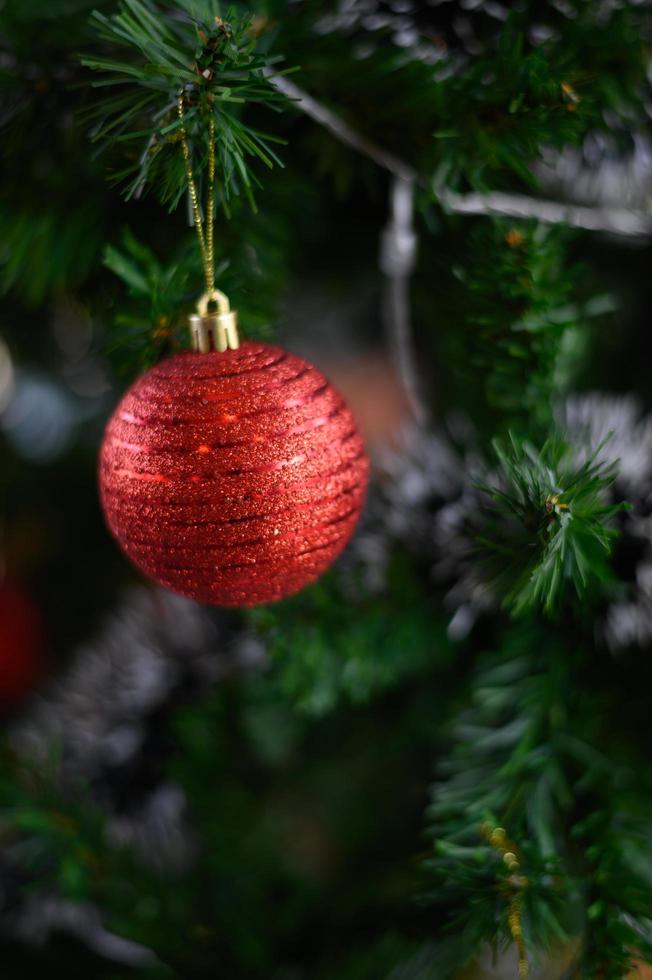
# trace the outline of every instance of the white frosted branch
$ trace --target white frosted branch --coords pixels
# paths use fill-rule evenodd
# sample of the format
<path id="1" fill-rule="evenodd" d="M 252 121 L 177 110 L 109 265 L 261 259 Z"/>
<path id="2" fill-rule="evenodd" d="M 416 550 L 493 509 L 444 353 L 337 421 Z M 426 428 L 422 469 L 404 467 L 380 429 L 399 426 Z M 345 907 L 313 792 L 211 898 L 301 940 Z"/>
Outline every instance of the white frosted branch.
<path id="1" fill-rule="evenodd" d="M 507 216 L 517 218 L 535 218 L 548 224 L 563 224 L 588 230 L 600 231 L 629 236 L 644 236 L 652 234 L 652 217 L 642 212 L 621 208 L 584 206 L 535 198 L 520 194 L 500 192 L 474 193 L 463 195 L 445 191 L 438 196 L 442 205 L 450 211 L 461 214 L 490 215 Z"/>
<path id="2" fill-rule="evenodd" d="M 412 167 L 359 133 L 339 116 L 311 96 L 285 76 L 278 75 L 269 69 L 265 69 L 266 75 L 275 88 L 291 99 L 300 110 L 329 131 L 340 141 L 368 157 L 378 165 L 396 176 L 406 181 L 412 181 L 418 176 Z"/>

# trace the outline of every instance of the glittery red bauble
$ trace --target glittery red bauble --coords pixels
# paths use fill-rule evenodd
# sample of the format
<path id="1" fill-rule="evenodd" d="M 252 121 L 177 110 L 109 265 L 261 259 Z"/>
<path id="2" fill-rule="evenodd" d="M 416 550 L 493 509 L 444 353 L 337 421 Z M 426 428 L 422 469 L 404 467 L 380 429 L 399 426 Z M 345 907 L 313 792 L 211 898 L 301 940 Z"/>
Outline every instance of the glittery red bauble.
<path id="1" fill-rule="evenodd" d="M 221 353 L 185 353 L 169 358 L 139 378 L 122 399 L 107 426 L 100 459 L 101 497 L 108 524 L 124 551 L 141 570 L 165 587 L 204 603 L 226 606 L 248 606 L 281 599 L 309 584 L 325 571 L 350 538 L 362 507 L 368 475 L 368 463 L 356 425 L 342 397 L 313 365 L 277 347 L 245 341 L 238 350 Z"/>
<path id="2" fill-rule="evenodd" d="M 5 710 L 14 706 L 29 693 L 40 678 L 44 668 L 42 623 L 39 609 L 28 595 L 16 585 L 5 582 L 0 587 L 0 710 Z"/>

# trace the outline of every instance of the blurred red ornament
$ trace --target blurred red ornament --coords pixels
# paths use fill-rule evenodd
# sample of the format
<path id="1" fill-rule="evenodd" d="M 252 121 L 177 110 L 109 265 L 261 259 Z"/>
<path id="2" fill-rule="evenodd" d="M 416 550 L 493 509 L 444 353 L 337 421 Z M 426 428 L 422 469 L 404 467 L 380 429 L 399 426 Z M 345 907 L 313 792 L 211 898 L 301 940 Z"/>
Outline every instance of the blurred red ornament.
<path id="1" fill-rule="evenodd" d="M 5 582 L 0 585 L 0 710 L 6 710 L 14 706 L 31 691 L 42 675 L 44 666 L 42 621 L 40 611 L 28 594 L 16 585 Z"/>
<path id="2" fill-rule="evenodd" d="M 137 380 L 121 401 L 108 424 L 100 456 L 100 492 L 109 527 L 128 557 L 146 574 L 169 589 L 199 601 L 222 606 L 250 606 L 287 597 L 316 579 L 326 570 L 350 538 L 362 508 L 368 476 L 368 463 L 356 424 L 340 394 L 313 365 L 279 348 L 247 341 L 236 350 L 205 353 L 188 352 L 167 359 Z"/>

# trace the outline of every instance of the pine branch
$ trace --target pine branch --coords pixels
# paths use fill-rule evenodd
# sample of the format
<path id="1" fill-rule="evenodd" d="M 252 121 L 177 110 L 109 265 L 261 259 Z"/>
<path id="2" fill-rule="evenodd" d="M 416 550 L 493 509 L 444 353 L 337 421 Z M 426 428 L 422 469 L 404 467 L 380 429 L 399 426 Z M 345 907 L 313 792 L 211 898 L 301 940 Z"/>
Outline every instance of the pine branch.
<path id="1" fill-rule="evenodd" d="M 156 253 L 126 229 L 117 242 L 105 247 L 104 264 L 126 285 L 114 302 L 108 351 L 114 366 L 121 374 L 135 374 L 162 356 L 186 348 L 188 344 L 188 309 L 196 297 L 196 284 L 201 278 L 201 258 L 192 232 L 187 231 L 172 249 L 158 244 Z M 237 295 L 239 312 L 248 329 L 263 339 L 273 338 L 281 299 L 287 282 L 288 228 L 275 212 L 269 210 L 254 215 L 242 200 L 233 202 L 239 220 L 225 223 L 219 233 L 219 251 L 216 272 L 220 285 L 228 295 Z"/>
<path id="2" fill-rule="evenodd" d="M 588 131 L 604 128 L 603 112 L 607 107 L 626 118 L 637 113 L 641 119 L 647 86 L 642 50 L 632 45 L 637 14 L 631 9 L 617 10 L 608 18 L 597 12 L 596 4 L 578 2 L 572 14 L 573 25 L 558 35 L 554 31 L 542 45 L 532 45 L 526 34 L 532 13 L 527 4 L 511 12 L 494 50 L 486 51 L 463 72 L 447 79 L 434 90 L 438 114 L 442 122 L 433 135 L 444 144 L 442 156 L 446 159 L 434 176 L 435 187 L 444 186 L 455 189 L 464 178 L 475 190 L 488 191 L 498 175 L 507 173 L 531 188 L 538 187 L 531 163 L 540 157 L 542 146 L 562 146 L 580 142 Z M 590 36 L 590 54 L 583 56 Z M 492 84 L 485 84 L 489 73 Z"/>
<path id="3" fill-rule="evenodd" d="M 613 9 L 579 0 L 560 7 L 529 2 L 509 7 L 509 18 L 494 30 L 480 31 L 469 47 L 452 43 L 426 20 L 426 29 L 410 43 L 391 43 L 391 14 L 372 25 L 359 7 L 338 15 L 321 14 L 319 31 L 313 30 L 315 15 L 311 4 L 296 4 L 296 14 L 281 24 L 280 42 L 286 50 L 302 50 L 302 63 L 311 66 L 305 88 L 323 104 L 302 100 L 299 106 L 338 137 L 403 176 L 406 166 L 419 174 L 437 199 L 455 193 L 511 190 L 537 187 L 532 165 L 544 147 L 580 144 L 588 133 L 599 131 L 616 144 L 626 140 L 637 119 L 645 127 L 648 81 L 644 42 L 650 22 L 632 2 Z M 395 36 L 403 38 L 408 32 L 396 25 Z M 339 118 L 334 121 L 331 106 Z"/>
<path id="4" fill-rule="evenodd" d="M 334 576 L 328 576 L 309 590 L 276 606 L 252 610 L 247 615 L 252 625 L 265 640 L 275 670 L 266 683 L 276 685 L 279 698 L 288 699 L 306 715 L 323 716 L 346 702 L 362 704 L 409 679 L 437 668 L 451 652 L 450 642 L 445 635 L 445 621 L 430 608 L 421 585 L 403 556 L 396 554 L 388 571 L 389 585 L 384 601 L 347 594 Z"/>
<path id="5" fill-rule="evenodd" d="M 1 742 L 2 775 L 0 782 L 0 834 L 6 850 L 17 866 L 44 887 L 74 901 L 86 900 L 92 878 L 96 873 L 105 843 L 103 818 L 98 808 L 91 805 L 82 791 L 74 801 L 66 800 L 56 786 L 53 776 L 56 767 L 52 758 L 50 766 L 42 763 L 38 766 L 15 757 L 6 743 Z"/>
<path id="6" fill-rule="evenodd" d="M 492 216 L 497 217 L 505 216 L 515 219 L 536 219 L 544 224 L 561 225 L 594 231 L 603 231 L 618 235 L 647 238 L 652 232 L 652 220 L 645 212 L 625 207 L 586 206 L 515 193 L 496 191 L 462 194 L 440 188 L 437 193 L 439 202 L 446 211 L 455 214 Z M 337 140 L 373 161 L 399 181 L 413 182 L 425 187 L 427 182 L 405 161 L 364 136 L 340 115 L 316 99 L 292 80 L 267 69 L 266 74 L 273 86 L 290 98 L 294 106 L 332 134 Z"/>
<path id="7" fill-rule="evenodd" d="M 636 957 L 652 958 L 652 891 L 649 883 L 652 831 L 649 778 L 643 757 L 636 762 L 631 745 L 614 739 L 610 705 L 603 686 L 613 682 L 612 671 L 588 662 L 597 656 L 569 634 L 563 638 L 538 621 L 528 621 L 509 631 L 500 652 L 484 655 L 472 679 L 468 706 L 452 726 L 452 747 L 433 790 L 433 801 L 428 813 L 435 855 L 424 863 L 432 887 L 423 900 L 442 909 L 448 939 L 434 956 L 450 970 L 475 956 L 484 942 L 506 946 L 515 941 L 508 914 L 515 897 L 520 900 L 523 934 L 531 962 L 541 956 L 551 944 L 572 936 L 581 939 L 572 976 L 586 980 L 623 980 Z M 498 840 L 494 829 L 505 828 L 504 839 Z M 518 870 L 513 872 L 513 854 L 517 854 Z"/>
<path id="8" fill-rule="evenodd" d="M 465 390 L 477 391 L 479 425 L 494 432 L 509 428 L 529 434 L 530 438 L 547 433 L 553 420 L 553 404 L 571 381 L 580 353 L 585 348 L 586 318 L 607 312 L 612 307 L 608 298 L 601 294 L 584 303 L 578 300 L 579 267 L 569 259 L 569 229 L 549 227 L 529 220 L 516 224 L 504 219 L 489 218 L 471 230 L 464 256 L 455 264 L 454 273 L 464 289 L 460 297 L 466 330 L 461 331 L 450 358 Z"/>
<path id="9" fill-rule="evenodd" d="M 193 242 L 187 240 L 174 256 L 163 262 L 146 246 L 140 243 L 131 232 L 125 230 L 119 247 L 110 245 L 105 248 L 104 264 L 125 283 L 131 302 L 127 301 L 114 320 L 110 353 L 120 357 L 120 369 L 131 370 L 135 361 L 142 370 L 165 353 L 183 348 L 187 330 L 187 318 L 183 315 L 193 294 L 193 286 L 201 275 L 200 258 Z M 217 270 L 218 274 L 224 271 L 225 263 Z"/>
<path id="10" fill-rule="evenodd" d="M 565 718 L 563 699 L 567 689 L 569 668 L 565 654 L 551 638 L 543 642 L 539 632 L 529 625 L 511 633 L 501 654 L 487 655 L 479 666 L 471 685 L 471 706 L 457 718 L 452 731 L 453 749 L 440 770 L 428 816 L 434 843 L 434 856 L 425 862 L 425 870 L 434 887 L 425 893 L 424 902 L 438 906 L 444 916 L 446 932 L 457 935 L 459 942 L 450 944 L 450 969 L 472 959 L 485 941 L 507 946 L 514 940 L 509 921 L 510 902 L 518 892 L 522 903 L 522 926 L 527 946 L 539 951 L 566 934 L 563 906 L 566 884 L 560 876 L 558 848 L 562 814 L 572 800 L 560 761 L 560 744 Z M 487 828 L 503 827 L 518 849 L 520 867 L 518 880 L 498 849 L 492 843 Z"/>
<path id="11" fill-rule="evenodd" d="M 570 586 L 580 599 L 602 595 L 611 588 L 614 578 L 609 562 L 612 544 L 618 533 L 611 523 L 617 513 L 626 508 L 626 504 L 609 505 L 605 501 L 605 492 L 615 479 L 617 465 L 596 461 L 602 446 L 582 462 L 569 445 L 558 437 L 548 440 L 539 452 L 529 442 L 521 442 L 512 436 L 509 443 L 493 442 L 499 466 L 494 482 L 480 487 L 491 499 L 493 506 L 486 509 L 478 543 L 479 556 L 484 560 L 486 573 L 503 599 L 503 603 L 515 616 L 530 610 L 543 609 L 548 615 L 559 610 Z"/>
<path id="12" fill-rule="evenodd" d="M 652 832 L 651 813 L 641 813 L 640 802 L 628 792 L 617 791 L 607 798 L 600 794 L 595 809 L 573 828 L 574 844 L 580 848 L 585 862 L 583 868 L 585 909 L 584 939 L 575 975 L 582 980 L 621 980 L 633 970 L 636 958 L 652 963 L 652 902 L 649 875 L 651 857 L 649 843 Z M 613 786 L 615 768 L 613 760 L 606 760 L 599 776 Z"/>
<path id="13" fill-rule="evenodd" d="M 179 0 L 175 11 L 164 10 L 152 0 L 122 0 L 117 14 L 109 16 L 97 12 L 92 16 L 98 39 L 107 47 L 107 56 L 86 55 L 81 63 L 101 75 L 93 84 L 100 89 L 110 90 L 85 117 L 92 123 L 92 138 L 104 150 L 123 144 L 128 163 L 114 174 L 115 180 L 125 184 L 127 198 L 142 193 L 146 186 L 153 186 L 163 202 L 173 209 L 186 190 L 186 176 L 179 146 L 181 124 L 177 112 L 178 96 L 183 93 L 186 131 L 196 159 L 195 171 L 204 170 L 208 151 L 208 120 L 214 118 L 219 183 L 224 204 L 232 194 L 244 193 L 253 205 L 253 188 L 260 184 L 250 164 L 254 159 L 269 167 L 281 163 L 271 144 L 283 141 L 243 121 L 243 109 L 256 104 L 275 109 L 286 99 L 267 82 L 263 69 L 278 60 L 257 55 L 249 20 L 229 11 L 228 20 L 220 18 L 215 0 Z"/>

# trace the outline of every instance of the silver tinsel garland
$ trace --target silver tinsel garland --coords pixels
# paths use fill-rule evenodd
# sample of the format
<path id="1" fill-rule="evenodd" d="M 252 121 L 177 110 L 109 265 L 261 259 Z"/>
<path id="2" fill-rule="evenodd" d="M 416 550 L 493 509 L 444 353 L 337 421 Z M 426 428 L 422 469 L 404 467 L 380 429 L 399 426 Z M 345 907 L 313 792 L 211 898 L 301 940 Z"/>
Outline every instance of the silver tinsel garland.
<path id="1" fill-rule="evenodd" d="M 474 480 L 484 472 L 481 454 L 474 445 L 473 429 L 466 418 L 459 416 L 450 419 L 446 428 L 434 432 L 415 425 L 405 432 L 399 448 L 387 450 L 379 457 L 377 471 L 361 526 L 345 557 L 342 567 L 347 574 L 352 566 L 360 572 L 364 586 L 372 592 L 381 593 L 386 586 L 388 566 L 394 545 L 398 542 L 430 566 L 430 578 L 434 586 L 445 590 L 445 603 L 451 613 L 449 632 L 453 638 L 460 638 L 468 633 L 479 614 L 493 606 L 494 600 L 479 576 L 473 553 L 469 516 L 473 514 L 480 495 Z"/>
<path id="2" fill-rule="evenodd" d="M 128 591 L 115 611 L 108 616 L 96 639 L 78 651 L 71 666 L 34 698 L 28 711 L 9 731 L 10 744 L 18 757 L 53 772 L 62 796 L 80 794 L 100 805 L 106 819 L 105 831 L 109 845 L 133 847 L 141 860 L 153 866 L 178 871 L 185 869 L 197 854 L 197 842 L 187 814 L 187 802 L 182 788 L 166 776 L 166 759 L 172 750 L 165 733 L 165 720 L 175 707 L 201 696 L 213 685 L 231 674 L 264 667 L 265 651 L 253 635 L 230 626 L 226 616 L 159 589 L 135 587 Z M 72 932 L 100 954 L 137 965 L 148 960 L 149 952 L 109 934 L 102 928 L 98 912 L 92 906 L 70 903 L 57 894 L 39 892 L 31 897 L 21 888 L 25 897 L 2 919 L 15 935 L 34 942 L 44 942 L 51 930 Z"/>

